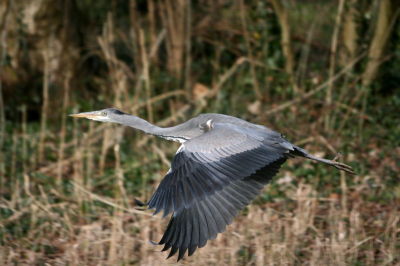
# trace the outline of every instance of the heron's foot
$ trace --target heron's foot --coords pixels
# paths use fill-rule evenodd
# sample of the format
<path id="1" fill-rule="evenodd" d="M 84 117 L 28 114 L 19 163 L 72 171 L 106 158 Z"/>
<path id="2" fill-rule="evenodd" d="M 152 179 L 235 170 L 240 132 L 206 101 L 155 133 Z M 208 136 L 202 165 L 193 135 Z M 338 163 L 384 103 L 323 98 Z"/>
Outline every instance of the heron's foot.
<path id="1" fill-rule="evenodd" d="M 353 168 L 343 163 L 338 162 L 337 160 L 343 156 L 343 153 L 339 152 L 337 156 L 332 160 L 321 158 L 308 154 L 308 153 L 303 156 L 306 157 L 306 158 L 320 162 L 322 162 L 330 165 L 338 169 L 354 175 L 356 174 L 353 170 Z"/>
<path id="2" fill-rule="evenodd" d="M 338 169 L 354 175 L 356 175 L 356 174 L 353 170 L 353 168 L 343 163 L 338 162 L 335 160 L 336 158 L 335 159 L 331 161 L 331 165 L 336 168 Z"/>

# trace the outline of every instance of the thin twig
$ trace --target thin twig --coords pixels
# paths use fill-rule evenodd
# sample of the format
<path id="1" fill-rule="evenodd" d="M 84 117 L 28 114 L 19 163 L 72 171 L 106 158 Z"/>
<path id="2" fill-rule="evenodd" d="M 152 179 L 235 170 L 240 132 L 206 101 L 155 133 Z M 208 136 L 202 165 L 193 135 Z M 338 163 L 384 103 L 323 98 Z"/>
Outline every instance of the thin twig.
<path id="1" fill-rule="evenodd" d="M 186 58 L 185 67 L 185 83 L 184 87 L 187 93 L 187 98 L 190 102 L 192 98 L 191 85 L 191 81 L 190 77 L 191 69 L 191 0 L 187 0 L 186 5 L 186 28 L 185 35 L 186 33 L 186 38 L 185 49 L 186 47 L 185 54 L 185 60 Z"/>
<path id="2" fill-rule="evenodd" d="M 335 70 L 335 61 L 337 49 L 338 39 L 340 27 L 342 19 L 342 15 L 344 7 L 345 0 L 340 0 L 338 9 L 337 13 L 335 26 L 332 38 L 332 40 L 330 58 L 329 76 L 329 80 L 328 87 L 326 93 L 326 107 L 324 108 L 330 108 L 332 101 L 332 95 L 331 97 L 334 81 L 332 78 L 334 74 Z M 325 129 L 328 133 L 329 132 L 330 120 L 330 112 L 328 111 L 325 118 Z"/>
<path id="3" fill-rule="evenodd" d="M 27 110 L 26 105 L 23 105 L 22 108 L 22 137 L 21 135 L 22 143 L 22 157 L 23 171 L 23 175 L 27 174 L 27 166 L 26 162 L 28 157 L 27 154 L 27 136 L 26 138 L 27 132 Z"/>
<path id="4" fill-rule="evenodd" d="M 3 99 L 2 84 L 2 79 L 0 78 L 0 194 L 2 191 L 4 179 L 5 169 L 3 149 L 5 131 L 5 127 L 6 122 Z M 4 74 L 2 72 L 4 64 L 6 59 L 7 45 L 7 29 L 10 11 L 12 7 L 13 2 L 12 0 L 8 0 L 3 17 L 1 22 L 0 35 L 1 33 L 0 39 L 1 45 L 0 68 L 0 77 Z"/>
<path id="5" fill-rule="evenodd" d="M 156 40 L 154 44 L 152 45 L 148 56 L 150 60 L 154 58 L 157 53 L 158 50 L 161 44 L 164 40 L 166 35 L 166 30 L 164 29 L 162 29 L 158 35 Z"/>
<path id="6" fill-rule="evenodd" d="M 244 57 L 239 57 L 231 67 L 229 70 L 228 70 L 220 77 L 218 82 L 214 87 L 207 95 L 208 98 L 211 98 L 217 95 L 217 94 L 222 87 L 222 86 L 234 73 L 238 67 L 242 64 L 248 60 Z"/>
<path id="7" fill-rule="evenodd" d="M 14 133 L 12 140 L 12 146 L 10 174 L 11 180 L 11 187 L 12 187 L 11 191 L 13 191 L 12 198 L 11 202 L 14 203 L 17 201 L 16 196 L 18 193 L 19 188 L 17 185 L 18 181 L 17 180 L 16 172 L 17 152 L 18 138 Z"/>
<path id="8" fill-rule="evenodd" d="M 153 143 L 152 146 L 153 150 L 160 156 L 162 162 L 168 167 L 172 166 L 171 165 L 171 161 L 169 160 L 168 159 L 164 151 L 158 147 L 158 146 Z"/>
<path id="9" fill-rule="evenodd" d="M 149 30 L 150 36 L 150 47 L 153 47 L 157 41 L 156 38 L 156 29 L 155 10 L 155 5 L 154 0 L 148 0 L 147 2 L 149 22 L 150 26 L 149 24 L 150 32 Z M 155 64 L 157 64 L 157 58 L 154 58 Z M 151 61 L 151 58 L 150 59 Z"/>
<path id="10" fill-rule="evenodd" d="M 133 61 L 135 66 L 136 71 L 140 71 L 141 69 L 141 63 L 138 45 L 138 30 L 140 22 L 140 18 L 139 14 L 136 9 L 137 1 L 135 0 L 130 0 L 129 5 L 130 30 L 130 35 L 132 42 Z"/>
<path id="11" fill-rule="evenodd" d="M 118 143 L 114 145 L 115 163 L 115 174 L 117 178 L 116 179 L 116 195 L 118 195 L 118 197 L 116 196 L 117 201 L 122 195 L 123 204 L 127 204 L 128 203 L 128 199 L 126 191 L 124 185 L 124 180 L 123 169 L 121 168 L 120 157 L 120 152 L 119 154 L 120 148 L 120 144 Z M 121 136 L 122 138 L 122 133 Z"/>
<path id="12" fill-rule="evenodd" d="M 105 163 L 105 159 L 109 148 L 111 146 L 110 135 L 109 137 L 111 128 L 107 127 L 103 132 L 103 141 L 102 145 L 101 154 L 99 161 L 99 175 L 102 176 L 104 172 Z"/>
<path id="13" fill-rule="evenodd" d="M 144 35 L 143 29 L 139 29 L 139 39 L 141 55 L 143 68 L 143 76 L 145 84 L 146 97 L 147 101 L 147 105 L 148 119 L 150 123 L 153 123 L 153 117 L 152 106 L 149 100 L 150 100 L 151 96 L 150 87 L 151 87 L 150 83 L 149 70 L 148 53 L 147 53 L 145 44 Z"/>
<path id="14" fill-rule="evenodd" d="M 105 198 L 95 194 L 87 190 L 80 185 L 76 183 L 71 181 L 71 183 L 74 187 L 75 188 L 88 195 L 91 199 L 96 200 L 97 200 L 110 206 L 117 209 L 125 211 L 132 214 L 139 214 L 144 216 L 153 217 L 151 214 L 141 211 L 134 209 L 128 209 L 113 202 L 112 200 L 108 199 Z"/>
<path id="15" fill-rule="evenodd" d="M 299 93 L 299 89 L 294 77 L 293 70 L 295 65 L 293 51 L 292 53 L 291 38 L 291 30 L 289 17 L 289 13 L 286 7 L 284 2 L 281 0 L 272 0 L 271 2 L 273 6 L 281 27 L 281 41 L 282 51 L 284 56 L 286 60 L 285 64 L 285 68 L 286 72 L 290 75 L 290 79 L 295 93 Z"/>
<path id="16" fill-rule="evenodd" d="M 43 52 L 44 64 L 43 86 L 43 100 L 41 114 L 41 123 L 40 138 L 38 150 L 38 159 L 39 163 L 42 163 L 44 159 L 44 144 L 46 136 L 47 115 L 48 105 L 48 98 L 49 92 L 48 94 L 49 86 L 49 67 L 50 69 L 49 62 L 49 53 L 48 48 L 47 46 Z"/>
<path id="17" fill-rule="evenodd" d="M 285 109 L 293 105 L 309 98 L 326 87 L 331 81 L 331 79 L 335 80 L 339 78 L 343 75 L 350 69 L 366 55 L 365 51 L 351 62 L 344 68 L 329 80 L 316 87 L 316 88 L 308 92 L 298 96 L 294 99 L 290 101 L 284 103 L 280 105 L 273 109 L 266 112 L 267 115 L 272 114 Z"/>
<path id="18" fill-rule="evenodd" d="M 92 187 L 92 183 L 93 177 L 92 178 L 93 173 L 94 163 L 94 157 L 92 147 L 92 142 L 88 141 L 85 141 L 86 157 L 86 185 L 85 183 L 86 188 L 90 191 Z M 94 127 L 94 122 L 90 120 L 89 125 L 89 130 L 87 138 L 91 138 L 92 134 L 93 135 Z"/>
<path id="19" fill-rule="evenodd" d="M 300 87 L 304 87 L 304 83 L 306 74 L 308 60 L 310 56 L 311 45 L 313 38 L 315 29 L 318 24 L 320 20 L 319 21 L 320 16 L 316 16 L 309 29 L 307 33 L 307 37 L 305 42 L 302 46 L 301 50 L 301 54 L 298 66 L 296 77 L 296 81 L 295 81 Z"/>
<path id="20" fill-rule="evenodd" d="M 59 163 L 57 171 L 57 184 L 59 192 L 61 192 L 62 188 L 62 167 L 61 163 L 63 159 L 64 153 L 65 140 L 66 130 L 66 114 L 69 102 L 69 97 L 70 83 L 71 77 L 72 75 L 70 71 L 68 71 L 65 77 L 64 82 L 64 90 L 63 105 L 61 117 L 61 121 L 60 140 L 60 145 L 58 153 L 58 161 Z"/>
<path id="21" fill-rule="evenodd" d="M 263 96 L 260 90 L 257 77 L 255 70 L 255 66 L 253 61 L 252 50 L 250 44 L 247 28 L 245 9 L 245 7 L 243 1 L 244 0 L 239 0 L 240 8 L 240 13 L 242 25 L 243 32 L 245 39 L 246 47 L 248 52 L 248 56 L 250 59 L 250 67 L 252 78 L 253 76 L 254 87 L 257 97 L 259 101 L 262 101 L 263 97 Z"/>
<path id="22" fill-rule="evenodd" d="M 359 242 L 350 249 L 345 252 L 345 254 L 354 252 L 359 246 L 370 240 L 374 238 L 375 237 L 369 236 L 371 237 L 368 237 L 365 239 Z"/>

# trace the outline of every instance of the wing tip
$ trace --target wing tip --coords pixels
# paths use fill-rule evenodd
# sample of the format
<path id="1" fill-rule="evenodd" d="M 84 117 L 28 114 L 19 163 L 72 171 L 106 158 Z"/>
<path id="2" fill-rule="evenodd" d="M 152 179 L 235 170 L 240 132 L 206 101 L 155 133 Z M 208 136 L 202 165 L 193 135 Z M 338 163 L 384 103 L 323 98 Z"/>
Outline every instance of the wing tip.
<path id="1" fill-rule="evenodd" d="M 186 247 L 180 247 L 179 250 L 179 254 L 177 259 L 177 263 L 178 262 L 183 258 L 185 254 L 187 249 L 189 248 Z"/>
<path id="2" fill-rule="evenodd" d="M 192 256 L 196 250 L 197 249 L 197 245 L 191 245 L 188 249 L 188 256 Z"/>
<path id="3" fill-rule="evenodd" d="M 176 246 L 171 246 L 171 250 L 167 258 L 168 259 L 174 255 L 175 255 L 179 248 Z"/>
<path id="4" fill-rule="evenodd" d="M 196 250 L 197 250 L 198 246 L 196 245 L 192 245 L 188 247 L 183 246 L 177 247 L 179 246 L 172 246 L 166 243 L 165 244 L 165 245 L 161 251 L 162 252 L 169 250 L 171 247 L 171 250 L 167 258 L 165 259 L 168 259 L 175 255 L 179 250 L 177 261 L 178 262 L 183 259 L 187 250 L 188 256 L 188 257 L 193 255 Z M 160 245 L 160 242 L 159 244 L 152 242 L 156 245 Z"/>

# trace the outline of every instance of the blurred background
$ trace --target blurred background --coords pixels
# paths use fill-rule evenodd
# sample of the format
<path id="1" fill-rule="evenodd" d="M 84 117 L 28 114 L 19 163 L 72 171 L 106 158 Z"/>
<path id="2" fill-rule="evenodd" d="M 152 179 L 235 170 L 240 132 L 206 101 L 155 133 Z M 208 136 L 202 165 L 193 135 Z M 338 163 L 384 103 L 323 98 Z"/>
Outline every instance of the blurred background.
<path id="1" fill-rule="evenodd" d="M 345 154 L 342 160 L 354 167 L 358 175 L 350 176 L 330 167 L 296 158 L 285 164 L 276 178 L 249 207 L 244 210 L 225 233 L 178 264 L 283 265 L 398 265 L 400 261 L 400 24 L 400 2 L 396 0 L 332 0 L 326 1 L 264 0 L 191 0 L 117 0 L 105 1 L 83 0 L 54 1 L 48 0 L 2 0 L 0 8 L 0 264 L 73 265 L 154 265 L 175 263 L 176 258 L 165 261 L 167 255 L 148 243 L 160 240 L 169 220 L 135 209 L 133 197 L 147 201 L 167 171 L 179 144 L 157 139 L 122 126 L 69 118 L 67 114 L 113 107 L 141 117 L 161 126 L 172 126 L 204 112 L 224 113 L 267 126 L 284 134 L 288 140 L 319 156 L 333 158 L 340 151 Z"/>

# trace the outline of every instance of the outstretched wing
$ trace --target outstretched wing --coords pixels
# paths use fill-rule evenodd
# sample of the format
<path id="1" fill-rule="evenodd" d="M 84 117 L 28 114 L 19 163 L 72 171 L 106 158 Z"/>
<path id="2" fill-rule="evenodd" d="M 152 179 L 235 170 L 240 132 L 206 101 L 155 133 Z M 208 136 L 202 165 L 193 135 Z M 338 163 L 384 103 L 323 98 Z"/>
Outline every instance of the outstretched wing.
<path id="1" fill-rule="evenodd" d="M 286 142 L 279 133 L 253 130 L 234 125 L 220 124 L 214 124 L 212 129 L 199 136 L 184 143 L 178 151 L 173 161 L 171 168 L 148 203 L 149 208 L 155 208 L 155 214 L 164 209 L 164 217 L 173 210 L 174 212 L 166 231 L 159 244 L 165 244 L 163 251 L 171 248 L 170 256 L 174 255 L 179 248 L 179 255 L 178 260 L 182 258 L 188 248 L 190 256 L 199 247 L 203 247 L 208 240 L 215 239 L 218 233 L 222 233 L 237 215 L 239 211 L 249 204 L 260 192 L 264 185 L 268 183 L 278 171 L 292 147 L 290 143 Z"/>
<path id="2" fill-rule="evenodd" d="M 259 170 L 254 174 L 241 180 L 237 180 L 233 181 L 221 191 L 217 191 L 212 195 L 201 201 L 195 203 L 191 208 L 182 210 L 178 215 L 174 214 L 171 218 L 167 228 L 159 244 L 166 244 L 162 250 L 163 252 L 171 248 L 168 258 L 172 256 L 179 250 L 178 261 L 183 257 L 187 249 L 189 257 L 193 254 L 197 248 L 205 246 L 208 240 L 214 240 L 218 234 L 224 232 L 227 225 L 231 224 L 233 220 L 244 207 L 250 204 L 253 199 L 258 196 L 261 190 L 276 174 L 281 166 L 286 160 L 286 158 L 281 158 Z"/>

